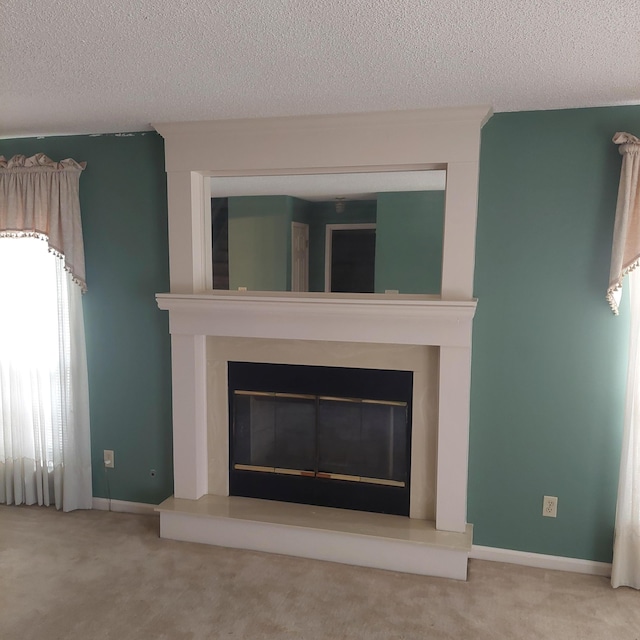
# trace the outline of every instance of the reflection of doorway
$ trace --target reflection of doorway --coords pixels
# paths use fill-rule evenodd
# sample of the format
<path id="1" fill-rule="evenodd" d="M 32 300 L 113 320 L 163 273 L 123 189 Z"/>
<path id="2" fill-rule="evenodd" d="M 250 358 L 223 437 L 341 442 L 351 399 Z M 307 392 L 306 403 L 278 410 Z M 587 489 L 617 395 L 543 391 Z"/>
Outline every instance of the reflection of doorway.
<path id="1" fill-rule="evenodd" d="M 332 224 L 326 225 L 325 270 L 325 292 L 374 293 L 376 227 L 375 223 L 362 223 L 360 224 Z"/>
<path id="2" fill-rule="evenodd" d="M 309 290 L 309 227 L 306 223 L 292 222 L 292 231 L 291 236 L 292 240 L 291 279 L 291 291 L 306 292 Z"/>

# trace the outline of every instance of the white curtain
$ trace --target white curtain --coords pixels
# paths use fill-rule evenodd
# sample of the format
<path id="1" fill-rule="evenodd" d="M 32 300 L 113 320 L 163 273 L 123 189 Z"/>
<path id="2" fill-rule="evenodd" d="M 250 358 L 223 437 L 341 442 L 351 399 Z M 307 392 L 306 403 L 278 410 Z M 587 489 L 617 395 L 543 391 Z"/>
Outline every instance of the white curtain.
<path id="1" fill-rule="evenodd" d="M 631 319 L 627 389 L 625 405 L 623 438 L 616 517 L 612 583 L 613 587 L 628 586 L 640 589 L 640 270 L 635 270 L 629 274 Z"/>
<path id="2" fill-rule="evenodd" d="M 81 166 L 71 161 L 55 163 L 40 155 L 36 160 L 19 157 L 8 162 L 0 157 L 0 503 L 53 505 L 66 511 L 92 506 L 87 372 L 81 294 L 85 279 L 82 239 L 78 248 L 79 209 L 78 188 Z M 69 230 L 76 235 L 70 261 L 61 250 L 70 245 Z M 50 236 L 55 237 L 57 246 L 51 246 Z M 69 216 L 76 217 L 75 221 L 66 220 Z"/>
<path id="3" fill-rule="evenodd" d="M 640 139 L 626 133 L 616 133 L 613 140 L 619 145 L 623 158 L 614 229 L 611 276 L 607 297 L 613 310 L 617 314 L 623 279 L 628 274 L 631 314 L 629 355 L 618 495 L 615 528 L 614 555 L 611 581 L 614 587 L 629 586 L 640 590 L 640 272 L 637 268 L 640 264 Z"/>

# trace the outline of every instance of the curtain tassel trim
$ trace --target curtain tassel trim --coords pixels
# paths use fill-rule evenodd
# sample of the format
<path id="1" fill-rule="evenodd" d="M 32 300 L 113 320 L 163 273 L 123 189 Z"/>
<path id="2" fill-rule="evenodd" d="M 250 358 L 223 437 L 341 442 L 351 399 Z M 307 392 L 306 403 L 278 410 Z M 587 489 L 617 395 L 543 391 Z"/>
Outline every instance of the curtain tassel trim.
<path id="1" fill-rule="evenodd" d="M 7 230 L 0 230 L 0 238 L 35 238 L 48 243 L 48 252 L 52 254 L 62 261 L 64 270 L 69 273 L 74 284 L 80 287 L 82 293 L 86 293 L 87 289 L 86 282 L 73 272 L 72 268 L 66 263 L 64 253 L 63 253 L 51 245 L 49 237 L 45 234 L 37 231 Z"/>

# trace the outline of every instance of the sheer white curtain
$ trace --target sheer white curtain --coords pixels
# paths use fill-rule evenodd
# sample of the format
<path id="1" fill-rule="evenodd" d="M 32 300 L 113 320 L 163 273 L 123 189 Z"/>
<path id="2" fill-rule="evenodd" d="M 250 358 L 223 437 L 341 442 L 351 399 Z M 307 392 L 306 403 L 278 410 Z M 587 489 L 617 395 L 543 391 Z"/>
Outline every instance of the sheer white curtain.
<path id="1" fill-rule="evenodd" d="M 72 161 L 54 163 L 44 156 L 31 158 L 17 157 L 8 162 L 0 157 L 0 502 L 10 504 L 30 504 L 53 505 L 66 511 L 92 506 L 87 376 L 81 291 L 84 284 L 84 267 L 81 232 L 78 247 L 79 203 L 77 189 L 81 167 Z M 69 231 L 75 226 L 76 239 L 71 249 Z M 75 215 L 78 219 L 71 223 L 68 218 Z"/>
<path id="2" fill-rule="evenodd" d="M 640 272 L 637 268 L 640 264 L 640 139 L 626 133 L 616 133 L 613 140 L 619 145 L 623 158 L 614 229 L 611 275 L 607 297 L 615 314 L 617 311 L 624 277 L 628 274 L 631 313 L 630 338 L 623 435 L 615 529 L 614 555 L 611 581 L 614 587 L 628 586 L 640 589 Z"/>

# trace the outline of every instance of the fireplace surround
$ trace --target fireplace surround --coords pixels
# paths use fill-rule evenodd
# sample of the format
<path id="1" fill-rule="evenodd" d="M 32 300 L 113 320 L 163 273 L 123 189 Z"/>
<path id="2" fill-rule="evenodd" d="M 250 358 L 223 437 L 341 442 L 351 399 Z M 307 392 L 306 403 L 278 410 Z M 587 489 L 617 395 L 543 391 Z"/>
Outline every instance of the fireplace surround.
<path id="1" fill-rule="evenodd" d="M 169 312 L 172 353 L 174 448 L 174 496 L 160 506 L 161 536 L 465 579 L 472 530 L 466 521 L 466 498 L 472 320 L 476 304 L 472 296 L 480 129 L 490 112 L 486 107 L 445 110 L 156 125 L 165 140 L 168 185 L 171 294 L 157 294 L 158 307 Z M 441 295 L 435 296 L 388 294 L 367 295 L 221 292 L 211 291 L 210 226 L 207 216 L 210 175 L 261 175 L 421 169 L 432 167 L 447 169 Z M 251 361 L 357 367 L 366 359 L 380 360 L 380 368 L 405 369 L 401 364 L 387 364 L 405 351 L 410 357 L 429 361 L 422 369 L 435 373 L 424 389 L 427 373 L 414 379 L 414 421 L 411 448 L 410 517 L 350 512 L 229 496 L 228 407 L 224 363 L 254 354 Z M 416 403 L 416 394 L 431 400 Z"/>

